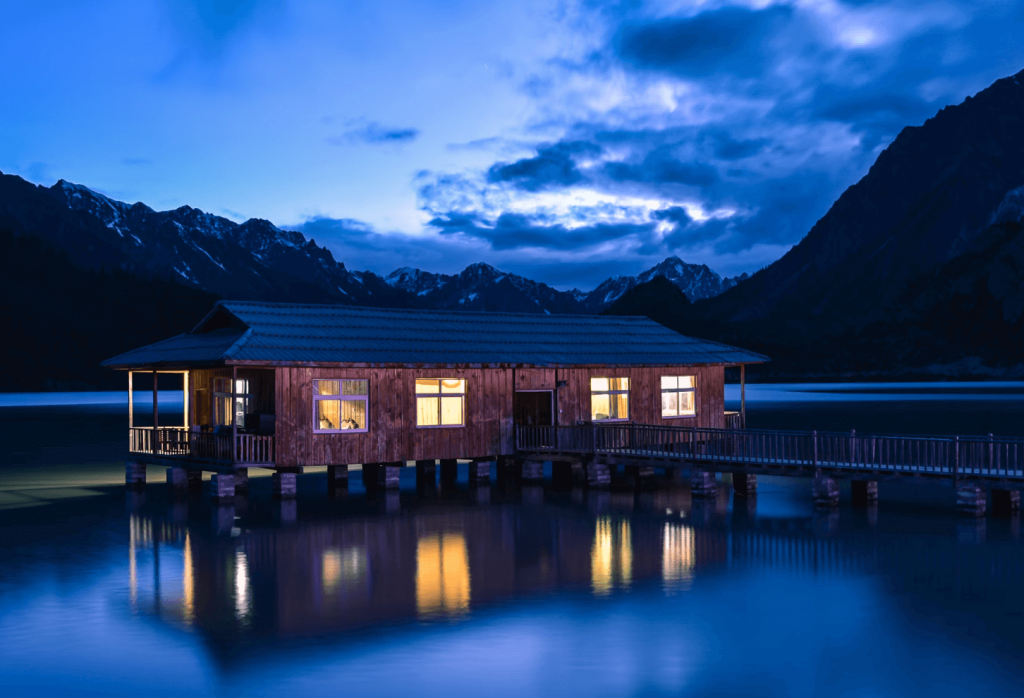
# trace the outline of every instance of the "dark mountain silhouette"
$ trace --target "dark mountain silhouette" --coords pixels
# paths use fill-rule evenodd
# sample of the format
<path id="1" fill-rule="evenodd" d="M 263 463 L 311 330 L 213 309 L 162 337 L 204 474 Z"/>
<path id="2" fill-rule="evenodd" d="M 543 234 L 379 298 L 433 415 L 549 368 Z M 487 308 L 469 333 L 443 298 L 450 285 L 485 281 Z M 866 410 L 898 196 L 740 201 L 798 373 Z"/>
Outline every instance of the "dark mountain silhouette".
<path id="1" fill-rule="evenodd" d="M 655 276 L 651 280 L 632 288 L 600 314 L 605 315 L 632 316 L 645 316 L 659 323 L 677 331 L 690 320 L 691 304 L 686 294 L 667 278 L 663 276 Z"/>
<path id="2" fill-rule="evenodd" d="M 1019 347 L 1007 350 L 1005 339 L 1019 331 L 1022 267 L 1014 267 L 1024 181 L 1024 72 L 1001 80 L 957 106 L 946 107 L 922 126 L 905 128 L 858 183 L 849 187 L 803 240 L 779 260 L 721 296 L 696 304 L 694 323 L 707 334 L 770 354 L 775 360 L 767 370 L 777 375 L 855 375 L 960 374 L 1022 375 L 1024 356 Z"/>
<path id="3" fill-rule="evenodd" d="M 145 278 L 121 269 L 101 270 L 82 268 L 66 251 L 36 236 L 18 235 L 0 223 L 0 324 L 4 335 L 0 345 L 0 360 L 5 368 L 0 374 L 0 391 L 71 390 L 124 387 L 123 377 L 100 367 L 98 362 L 131 348 L 164 339 L 192 328 L 218 298 L 210 293 L 158 278 Z"/>

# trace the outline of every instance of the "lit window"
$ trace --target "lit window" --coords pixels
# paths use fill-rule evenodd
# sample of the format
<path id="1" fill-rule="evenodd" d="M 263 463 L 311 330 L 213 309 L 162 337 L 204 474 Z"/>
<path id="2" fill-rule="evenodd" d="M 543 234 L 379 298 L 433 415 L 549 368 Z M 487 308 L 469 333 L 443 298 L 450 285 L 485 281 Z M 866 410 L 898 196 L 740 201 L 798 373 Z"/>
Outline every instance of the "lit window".
<path id="1" fill-rule="evenodd" d="M 313 380 L 314 413 L 314 432 L 366 432 L 368 428 L 368 380 Z"/>
<path id="2" fill-rule="evenodd" d="M 465 422 L 465 389 L 466 381 L 462 379 L 415 379 L 417 417 L 417 427 L 426 427 L 463 426 Z"/>
<path id="3" fill-rule="evenodd" d="M 252 411 L 252 396 L 249 392 L 249 379 L 236 379 L 235 384 L 234 409 L 232 409 L 232 378 L 214 378 L 214 385 L 215 425 L 222 426 L 232 426 L 234 419 L 240 428 L 245 427 L 245 415 Z"/>
<path id="4" fill-rule="evenodd" d="M 591 382 L 591 417 L 593 421 L 620 420 L 629 420 L 629 378 L 619 378 L 592 377 Z"/>
<path id="5" fill-rule="evenodd" d="M 695 398 L 694 391 L 695 383 L 694 376 L 661 376 L 661 393 L 662 417 L 695 416 Z"/>

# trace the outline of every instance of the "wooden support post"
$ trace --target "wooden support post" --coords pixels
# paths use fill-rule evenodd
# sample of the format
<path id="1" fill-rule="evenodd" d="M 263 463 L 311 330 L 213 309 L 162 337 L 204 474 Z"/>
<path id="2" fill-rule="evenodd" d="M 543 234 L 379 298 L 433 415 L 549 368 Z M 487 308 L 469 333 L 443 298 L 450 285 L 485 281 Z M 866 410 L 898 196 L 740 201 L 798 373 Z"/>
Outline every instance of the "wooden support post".
<path id="1" fill-rule="evenodd" d="M 993 515 L 999 517 L 1010 517 L 1020 511 L 1020 490 L 993 489 L 992 492 L 992 503 Z"/>
<path id="2" fill-rule="evenodd" d="M 158 373 L 154 370 L 152 374 L 153 385 L 152 386 L 153 414 L 153 427 L 151 443 L 151 450 L 154 454 L 159 452 L 160 446 L 158 432 Z"/>
<path id="3" fill-rule="evenodd" d="M 878 481 L 855 480 L 851 482 L 851 496 L 853 506 L 865 507 L 878 501 Z"/>
<path id="4" fill-rule="evenodd" d="M 756 474 L 740 473 L 733 473 L 733 487 L 736 494 L 743 496 L 747 496 L 756 494 L 757 486 L 757 478 Z"/>
<path id="5" fill-rule="evenodd" d="M 389 462 L 385 463 L 377 463 L 363 464 L 363 480 L 364 486 L 367 490 L 382 489 L 398 489 L 399 485 L 399 472 L 402 464 L 399 462 Z"/>
<path id="6" fill-rule="evenodd" d="M 190 430 L 192 422 L 190 411 L 191 409 L 191 402 L 189 388 L 189 372 L 187 371 L 182 372 L 183 380 L 183 399 L 184 403 L 183 410 L 183 424 L 186 431 Z"/>
<path id="7" fill-rule="evenodd" d="M 654 478 L 654 467 L 647 465 L 626 465 L 625 470 L 626 480 L 631 481 L 636 489 L 640 489 L 650 483 Z"/>
<path id="8" fill-rule="evenodd" d="M 456 459 L 440 459 L 440 480 L 442 484 L 453 484 L 457 481 L 458 473 L 458 465 Z"/>
<path id="9" fill-rule="evenodd" d="M 247 468 L 236 468 L 234 472 L 235 488 L 236 494 L 247 494 L 248 492 L 249 481 L 248 470 Z"/>
<path id="10" fill-rule="evenodd" d="M 133 372 L 128 370 L 128 395 L 129 417 L 129 425 L 130 429 L 134 427 L 134 413 L 133 390 Z"/>
<path id="11" fill-rule="evenodd" d="M 561 460 L 556 461 L 552 461 L 552 485 L 559 488 L 570 489 L 573 485 L 575 480 L 573 471 L 575 466 L 571 461 Z"/>
<path id="12" fill-rule="evenodd" d="M 232 366 L 231 403 L 231 408 L 232 439 L 231 450 L 232 462 L 237 462 L 237 443 L 238 445 L 237 433 L 237 366 Z"/>
<path id="13" fill-rule="evenodd" d="M 190 492 L 199 492 L 202 488 L 202 476 L 203 474 L 201 470 L 187 470 L 188 488 Z"/>
<path id="14" fill-rule="evenodd" d="M 745 414 L 745 364 L 741 364 L 741 401 L 740 420 L 742 429 L 746 429 Z"/>

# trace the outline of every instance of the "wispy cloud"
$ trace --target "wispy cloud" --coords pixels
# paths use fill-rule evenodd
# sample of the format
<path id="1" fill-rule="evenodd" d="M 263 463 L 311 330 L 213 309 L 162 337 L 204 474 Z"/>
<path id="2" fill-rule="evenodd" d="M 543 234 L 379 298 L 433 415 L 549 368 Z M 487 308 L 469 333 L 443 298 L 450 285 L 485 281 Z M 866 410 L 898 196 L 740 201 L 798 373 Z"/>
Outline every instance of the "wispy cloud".
<path id="1" fill-rule="evenodd" d="M 421 134 L 417 128 L 386 126 L 374 121 L 354 125 L 339 136 L 330 137 L 326 140 L 335 145 L 344 145 L 361 143 L 374 145 L 385 144 L 399 144 L 413 141 Z"/>

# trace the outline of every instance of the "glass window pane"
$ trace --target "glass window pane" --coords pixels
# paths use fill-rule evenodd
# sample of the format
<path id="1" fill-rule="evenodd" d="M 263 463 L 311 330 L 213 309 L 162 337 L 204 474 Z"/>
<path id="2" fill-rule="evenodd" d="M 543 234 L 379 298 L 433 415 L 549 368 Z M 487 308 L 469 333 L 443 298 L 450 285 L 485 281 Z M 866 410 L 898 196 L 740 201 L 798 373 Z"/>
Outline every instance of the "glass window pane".
<path id="1" fill-rule="evenodd" d="M 317 407 L 316 414 L 316 428 L 319 430 L 336 430 L 340 428 L 341 400 L 319 400 L 315 402 Z"/>
<path id="2" fill-rule="evenodd" d="M 366 429 L 366 402 L 363 400 L 346 400 L 341 402 L 341 414 L 340 429 Z"/>
<path id="3" fill-rule="evenodd" d="M 615 400 L 615 404 L 613 406 L 613 416 L 617 419 L 628 419 L 629 417 L 628 394 L 620 394 L 614 396 Z"/>
<path id="4" fill-rule="evenodd" d="M 318 385 L 318 395 L 340 395 L 340 382 L 335 380 L 318 380 L 314 382 Z"/>
<path id="5" fill-rule="evenodd" d="M 460 397 L 441 397 L 441 425 L 463 425 L 463 404 L 464 398 Z"/>
<path id="6" fill-rule="evenodd" d="M 607 378 L 595 377 L 591 377 L 591 391 L 594 392 L 609 391 L 609 382 Z"/>
<path id="7" fill-rule="evenodd" d="M 248 386 L 249 382 L 248 379 L 238 379 L 235 381 L 236 385 L 236 393 L 241 394 L 249 394 Z"/>
<path id="8" fill-rule="evenodd" d="M 346 380 L 341 381 L 342 387 L 341 395 L 368 395 L 368 381 L 364 380 Z"/>
<path id="9" fill-rule="evenodd" d="M 441 392 L 451 394 L 451 393 L 462 394 L 465 392 L 465 381 L 461 379 L 445 379 L 441 381 Z"/>
<path id="10" fill-rule="evenodd" d="M 695 406 L 694 393 L 688 391 L 679 393 L 679 414 L 687 415 L 691 415 L 695 414 Z"/>
<path id="11" fill-rule="evenodd" d="M 436 394 L 440 392 L 439 387 L 439 379 L 416 379 L 416 393 Z"/>
<path id="12" fill-rule="evenodd" d="M 610 418 L 610 400 L 608 394 L 592 394 L 592 401 L 591 418 L 595 421 L 605 420 Z"/>
<path id="13" fill-rule="evenodd" d="M 674 416 L 678 415 L 678 393 L 674 392 L 662 392 L 662 416 Z"/>
<path id="14" fill-rule="evenodd" d="M 439 426 L 439 398 L 433 397 L 419 397 L 417 400 L 417 424 L 420 426 Z"/>
<path id="15" fill-rule="evenodd" d="M 692 389 L 694 386 L 694 376 L 682 376 L 678 378 L 679 382 L 679 387 L 682 389 Z"/>
<path id="16" fill-rule="evenodd" d="M 611 390 L 628 390 L 629 386 L 629 378 L 610 378 Z"/>
<path id="17" fill-rule="evenodd" d="M 674 389 L 678 387 L 678 378 L 674 376 L 661 376 L 661 386 L 662 390 L 670 389 Z"/>

